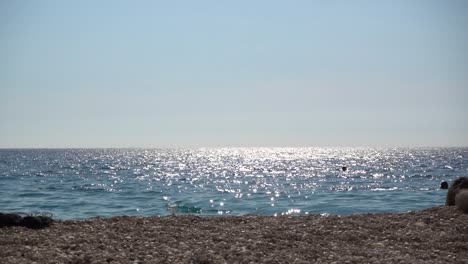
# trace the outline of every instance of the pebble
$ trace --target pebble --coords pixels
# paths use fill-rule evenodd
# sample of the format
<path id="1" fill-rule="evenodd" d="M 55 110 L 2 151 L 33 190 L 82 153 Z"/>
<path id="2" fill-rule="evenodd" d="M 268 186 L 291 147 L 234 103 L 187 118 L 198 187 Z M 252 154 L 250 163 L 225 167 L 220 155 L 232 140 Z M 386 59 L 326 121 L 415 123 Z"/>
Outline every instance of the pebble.
<path id="1" fill-rule="evenodd" d="M 445 263 L 468 258 L 468 251 L 460 250 L 460 246 L 468 244 L 468 237 L 461 232 L 468 221 L 468 215 L 460 213 L 455 208 L 439 207 L 427 211 L 413 212 L 409 214 L 382 214 L 322 217 L 318 215 L 286 218 L 279 218 L 262 216 L 197 218 L 197 221 L 190 221 L 194 216 L 150 217 L 136 225 L 135 217 L 122 217 L 107 219 L 86 220 L 86 225 L 81 221 L 58 221 L 43 232 L 21 228 L 0 228 L 0 259 L 2 264 L 17 263 L 63 263 L 84 262 L 101 263 L 105 262 L 126 263 L 307 263 Z M 442 221 L 427 221 L 435 211 Z"/>
<path id="2" fill-rule="evenodd" d="M 419 221 L 420 222 L 416 222 L 415 225 L 416 226 L 421 227 L 425 227 L 426 225 L 426 223 Z"/>
<path id="3" fill-rule="evenodd" d="M 373 243 L 372 246 L 382 248 L 386 246 L 384 244 L 380 242 L 375 242 L 377 243 Z"/>

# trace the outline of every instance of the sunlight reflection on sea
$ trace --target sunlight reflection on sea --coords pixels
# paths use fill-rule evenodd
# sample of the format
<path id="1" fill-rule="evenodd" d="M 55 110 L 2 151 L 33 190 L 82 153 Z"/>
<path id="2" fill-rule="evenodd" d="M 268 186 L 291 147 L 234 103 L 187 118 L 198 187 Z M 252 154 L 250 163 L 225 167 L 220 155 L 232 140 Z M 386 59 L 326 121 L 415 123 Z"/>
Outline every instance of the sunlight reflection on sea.
<path id="1" fill-rule="evenodd" d="M 449 181 L 458 176 L 467 174 L 468 148 L 373 149 L 369 148 L 203 148 L 199 149 L 88 149 L 0 150 L 0 211 L 45 211 L 54 213 L 59 218 L 84 218 L 99 215 L 105 216 L 122 215 L 165 215 L 175 213 L 191 213 L 203 215 L 225 215 L 260 214 L 273 215 L 323 213 L 344 214 L 368 212 L 401 212 L 420 209 L 443 204 L 445 191 L 438 189 L 441 181 Z"/>

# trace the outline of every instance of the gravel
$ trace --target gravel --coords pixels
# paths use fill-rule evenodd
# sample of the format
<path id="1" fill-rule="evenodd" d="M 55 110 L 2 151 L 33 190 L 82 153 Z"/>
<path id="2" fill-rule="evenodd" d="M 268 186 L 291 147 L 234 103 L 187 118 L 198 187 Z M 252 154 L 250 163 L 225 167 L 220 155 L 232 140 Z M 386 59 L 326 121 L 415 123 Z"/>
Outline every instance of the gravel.
<path id="1" fill-rule="evenodd" d="M 283 216 L 274 217 L 253 215 L 221 217 L 202 217 L 191 215 L 140 217 L 121 216 L 109 218 L 93 218 L 82 220 L 55 221 L 50 227 L 43 229 L 30 229 L 23 227 L 8 227 L 0 228 L 0 258 L 2 263 L 296 263 L 468 263 L 468 215 L 458 210 L 453 206 L 443 206 L 420 211 L 398 214 L 359 214 L 347 216 L 327 215 Z"/>

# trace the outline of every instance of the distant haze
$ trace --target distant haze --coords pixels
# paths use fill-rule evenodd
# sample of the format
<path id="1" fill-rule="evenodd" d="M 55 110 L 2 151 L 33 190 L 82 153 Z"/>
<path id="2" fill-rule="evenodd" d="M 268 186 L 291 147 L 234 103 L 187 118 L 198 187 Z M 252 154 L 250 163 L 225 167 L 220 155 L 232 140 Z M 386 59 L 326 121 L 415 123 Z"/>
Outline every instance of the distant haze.
<path id="1" fill-rule="evenodd" d="M 458 1 L 189 1 L 0 1 L 0 148 L 31 147 L 178 147 L 225 146 L 468 146 L 468 1 Z"/>

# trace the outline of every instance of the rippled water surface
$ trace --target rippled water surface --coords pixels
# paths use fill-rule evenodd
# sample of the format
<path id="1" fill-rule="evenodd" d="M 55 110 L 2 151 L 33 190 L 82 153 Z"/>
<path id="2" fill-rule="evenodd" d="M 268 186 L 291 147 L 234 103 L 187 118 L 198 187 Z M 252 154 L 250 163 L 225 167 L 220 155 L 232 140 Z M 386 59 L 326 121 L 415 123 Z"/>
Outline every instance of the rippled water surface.
<path id="1" fill-rule="evenodd" d="M 0 150 L 0 211 L 49 212 L 62 219 L 120 215 L 160 215 L 190 213 L 205 215 L 228 215 L 259 214 L 272 215 L 322 213 L 343 214 L 370 212 L 402 212 L 421 209 L 443 204 L 447 190 L 439 190 L 440 181 L 451 181 L 458 176 L 468 175 L 468 148 L 388 149 L 346 148 L 207 148 L 201 149 L 106 149 Z"/>

